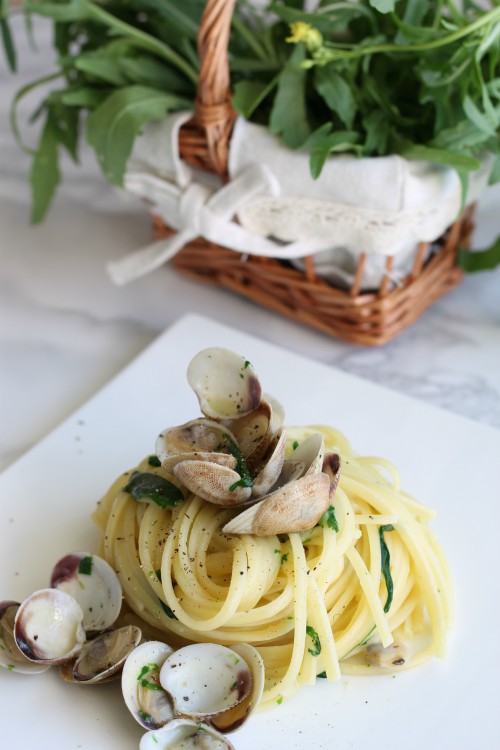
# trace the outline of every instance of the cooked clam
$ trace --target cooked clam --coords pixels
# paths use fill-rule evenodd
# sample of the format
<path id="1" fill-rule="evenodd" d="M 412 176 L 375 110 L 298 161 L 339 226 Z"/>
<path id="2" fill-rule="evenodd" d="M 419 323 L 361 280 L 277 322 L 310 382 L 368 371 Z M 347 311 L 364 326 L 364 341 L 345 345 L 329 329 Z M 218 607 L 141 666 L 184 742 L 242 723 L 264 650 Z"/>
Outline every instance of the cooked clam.
<path id="1" fill-rule="evenodd" d="M 408 648 L 404 643 L 398 642 L 394 642 L 385 648 L 381 643 L 375 643 L 368 645 L 365 651 L 365 660 L 370 665 L 388 669 L 395 667 L 403 666 L 409 657 L 409 652 Z"/>
<path id="2" fill-rule="evenodd" d="M 259 380 L 250 362 L 243 357 L 229 350 L 219 347 L 203 349 L 192 359 L 188 367 L 187 376 L 189 384 L 194 391 L 198 399 L 202 413 L 209 417 L 222 420 L 238 418 L 255 410 L 261 402 L 261 388 Z"/>
<path id="3" fill-rule="evenodd" d="M 204 499 L 216 505 L 229 506 L 239 505 L 247 501 L 251 495 L 251 487 L 242 485 L 242 477 L 234 470 L 216 463 L 205 461 L 189 460 L 178 463 L 174 468 L 174 475 L 192 492 Z"/>
<path id="4" fill-rule="evenodd" d="M 260 702 L 264 688 L 265 678 L 265 674 L 264 663 L 258 651 L 251 644 L 241 643 L 242 644 L 233 645 L 232 650 L 244 659 L 250 669 L 252 676 L 252 687 L 247 697 L 235 706 L 210 719 L 211 724 L 217 729 L 225 733 L 237 730 L 244 723 L 257 707 Z"/>
<path id="5" fill-rule="evenodd" d="M 205 418 L 198 418 L 181 425 L 169 428 L 162 431 L 157 438 L 155 448 L 157 456 L 164 467 L 167 460 L 176 455 L 190 453 L 229 453 L 228 437 L 235 443 L 236 439 L 228 428 L 218 422 Z"/>
<path id="6" fill-rule="evenodd" d="M 60 664 L 70 660 L 78 654 L 87 639 L 83 625 L 84 614 L 79 604 L 72 596 L 61 590 L 50 588 L 36 591 L 21 604 L 16 614 L 14 624 L 14 637 L 18 647 L 27 658 L 34 662 L 48 664 Z"/>
<path id="7" fill-rule="evenodd" d="M 73 665 L 65 665 L 60 668 L 60 674 L 66 681 L 83 684 L 94 684 L 106 681 L 116 677 L 128 656 L 141 640 L 141 629 L 136 626 L 128 625 L 121 628 L 104 632 L 92 640 L 86 642 Z"/>
<path id="8" fill-rule="evenodd" d="M 159 673 L 164 661 L 174 652 L 171 647 L 159 641 L 147 641 L 134 649 L 127 658 L 122 671 L 122 690 L 126 706 L 139 724 L 148 729 L 157 729 L 163 726 L 173 718 L 174 714 L 169 696 L 160 685 Z"/>
<path id="9" fill-rule="evenodd" d="M 21 652 L 16 643 L 14 636 L 14 628 L 15 616 L 21 603 L 10 601 L 4 601 L 0 603 L 0 666 L 12 671 L 23 673 L 40 673 L 45 671 L 50 668 L 50 665 L 38 664 L 31 661 Z"/>
<path id="10" fill-rule="evenodd" d="M 284 429 L 280 430 L 269 447 L 267 453 L 264 457 L 262 467 L 260 467 L 253 481 L 252 494 L 255 497 L 259 497 L 268 493 L 278 481 L 282 471 L 285 457 L 286 437 L 286 433 Z"/>
<path id="11" fill-rule="evenodd" d="M 122 600 L 122 591 L 120 582 L 115 572 L 107 562 L 96 555 L 84 552 L 66 555 L 57 562 L 52 571 L 50 582 L 50 586 L 71 595 L 80 605 L 84 614 L 83 626 L 88 631 L 99 631 L 110 627 L 117 618 L 121 608 Z"/>
<path id="12" fill-rule="evenodd" d="M 175 714 L 202 719 L 217 715 L 236 705 L 248 697 L 252 688 L 252 673 L 245 660 L 233 650 L 226 647 L 210 643 L 191 644 L 176 651 L 166 659 L 160 671 L 160 683 L 171 697 Z"/>
<path id="13" fill-rule="evenodd" d="M 225 423 L 234 436 L 236 443 L 250 470 L 253 471 L 265 455 L 274 436 L 272 429 L 272 407 L 266 402 L 262 400 L 258 407 L 251 412 L 234 420 L 229 420 Z"/>
<path id="14" fill-rule="evenodd" d="M 294 460 L 303 462 L 305 466 L 304 471 L 304 475 L 312 473 L 318 473 L 322 471 L 324 452 L 324 437 L 321 433 L 317 432 L 309 436 L 300 444 L 297 447 L 290 458 Z"/>
<path id="15" fill-rule="evenodd" d="M 328 476 L 322 472 L 318 474 L 309 474 L 285 485 L 276 490 L 228 522 L 222 529 L 224 533 L 239 534 L 255 534 L 261 536 L 270 536 L 281 533 L 287 533 L 304 531 L 313 527 L 319 520 L 328 507 L 330 482 Z"/>
<path id="16" fill-rule="evenodd" d="M 186 718 L 179 718 L 170 722 L 160 729 L 147 732 L 140 740 L 140 750 L 235 750 L 233 745 L 221 734 L 212 727 Z"/>

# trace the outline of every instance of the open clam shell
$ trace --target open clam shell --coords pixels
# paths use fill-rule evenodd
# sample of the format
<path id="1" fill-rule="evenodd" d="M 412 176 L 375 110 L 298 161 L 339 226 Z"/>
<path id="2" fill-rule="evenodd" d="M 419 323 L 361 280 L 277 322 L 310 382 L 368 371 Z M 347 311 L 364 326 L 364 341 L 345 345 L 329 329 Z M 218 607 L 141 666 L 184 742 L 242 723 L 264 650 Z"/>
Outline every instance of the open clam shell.
<path id="1" fill-rule="evenodd" d="M 142 634 L 140 627 L 128 625 L 121 628 L 108 631 L 85 643 L 78 657 L 73 665 L 65 665 L 60 668 L 60 675 L 67 681 L 80 684 L 96 684 L 116 678 L 127 657 L 140 642 Z"/>
<path id="2" fill-rule="evenodd" d="M 247 697 L 235 706 L 210 719 L 210 723 L 217 729 L 222 732 L 227 733 L 237 730 L 249 717 L 258 706 L 263 694 L 265 679 L 265 672 L 264 663 L 258 651 L 251 644 L 242 643 L 233 645 L 232 650 L 242 657 L 249 667 L 252 675 L 252 687 Z"/>
<path id="3" fill-rule="evenodd" d="M 268 493 L 274 486 L 277 482 L 282 472 L 285 457 L 286 437 L 286 433 L 284 429 L 280 429 L 274 440 L 269 447 L 268 452 L 264 457 L 263 464 L 259 470 L 253 481 L 252 492 L 253 497 L 259 497 Z"/>
<path id="4" fill-rule="evenodd" d="M 193 453 L 228 453 L 226 434 L 235 442 L 236 438 L 228 428 L 213 420 L 205 418 L 198 418 L 187 422 L 181 425 L 162 430 L 157 438 L 155 446 L 156 453 L 162 465 L 166 468 L 165 463 L 169 458 L 178 454 Z"/>
<path id="5" fill-rule="evenodd" d="M 252 688 L 252 673 L 245 660 L 233 650 L 226 647 L 210 643 L 202 643 L 189 645 L 178 650 L 166 659 L 160 671 L 160 683 L 171 697 L 175 714 L 202 720 L 220 714 L 246 699 Z"/>
<path id="6" fill-rule="evenodd" d="M 272 536 L 276 534 L 306 531 L 314 526 L 319 520 L 328 507 L 330 482 L 328 476 L 323 473 L 306 475 L 276 490 L 234 518 L 223 527 L 223 533 L 246 534 L 255 534 L 259 536 Z"/>
<path id="7" fill-rule="evenodd" d="M 209 417 L 222 420 L 238 418 L 251 412 L 257 408 L 261 400 L 261 388 L 260 383 L 251 363 L 243 357 L 229 350 L 219 347 L 205 349 L 198 353 L 191 361 L 188 367 L 187 376 L 189 384 L 197 396 L 202 413 Z"/>
<path id="8" fill-rule="evenodd" d="M 272 425 L 272 409 L 269 403 L 263 401 L 251 412 L 234 420 L 230 420 L 225 423 L 234 435 L 238 446 L 250 470 L 254 471 L 257 466 L 262 460 L 267 451 L 274 436 Z"/>
<path id="9" fill-rule="evenodd" d="M 160 670 L 166 659 L 173 653 L 173 649 L 166 644 L 159 641 L 147 641 L 134 649 L 127 658 L 122 671 L 122 690 L 125 703 L 130 712 L 139 724 L 147 729 L 157 729 L 163 726 L 174 717 L 171 701 L 165 690 L 161 687 L 159 677 Z"/>
<path id="10" fill-rule="evenodd" d="M 304 475 L 321 472 L 322 470 L 324 455 L 324 437 L 319 431 L 308 436 L 293 452 L 290 458 L 294 460 L 303 462 L 305 466 L 304 471 Z"/>
<path id="11" fill-rule="evenodd" d="M 120 611 L 122 602 L 122 589 L 117 574 L 106 561 L 96 555 L 84 552 L 66 555 L 57 562 L 52 571 L 50 582 L 51 587 L 70 594 L 80 605 L 84 614 L 83 626 L 88 631 L 99 631 L 110 627 L 115 621 Z"/>
<path id="12" fill-rule="evenodd" d="M 160 729 L 150 731 L 143 735 L 140 742 L 140 750 L 236 750 L 231 742 L 213 727 L 185 718 L 179 718 L 170 722 Z"/>
<path id="13" fill-rule="evenodd" d="M 86 639 L 83 623 L 84 616 L 81 607 L 73 597 L 62 590 L 48 588 L 39 590 L 30 595 L 20 606 L 16 614 L 14 624 L 14 637 L 18 647 L 27 658 L 34 662 L 52 665 L 61 664 L 74 658 L 80 651 Z"/>
<path id="14" fill-rule="evenodd" d="M 9 670 L 25 674 L 33 674 L 43 672 L 50 668 L 50 665 L 42 664 L 38 664 L 31 661 L 21 652 L 14 638 L 14 628 L 15 616 L 20 606 L 20 602 L 8 601 L 2 601 L 0 604 L 0 666 Z"/>

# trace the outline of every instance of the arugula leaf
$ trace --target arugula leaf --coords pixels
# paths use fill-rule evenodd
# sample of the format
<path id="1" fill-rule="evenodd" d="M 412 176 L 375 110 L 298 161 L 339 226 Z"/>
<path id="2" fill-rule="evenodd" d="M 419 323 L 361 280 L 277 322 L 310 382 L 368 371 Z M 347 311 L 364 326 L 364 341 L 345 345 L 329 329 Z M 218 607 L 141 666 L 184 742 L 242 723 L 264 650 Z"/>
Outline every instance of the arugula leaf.
<path id="1" fill-rule="evenodd" d="M 163 509 L 173 507 L 184 501 L 183 493 L 172 483 L 159 475 L 146 472 L 134 472 L 128 484 L 122 488 L 124 492 L 131 494 L 134 500 L 139 501 L 151 502 Z"/>
<path id="2" fill-rule="evenodd" d="M 342 75 L 336 71 L 336 66 L 333 62 L 323 67 L 316 68 L 314 76 L 314 82 L 315 88 L 328 105 L 331 110 L 337 114 L 345 126 L 349 129 L 352 127 L 357 109 L 356 101 L 352 88 Z"/>
<path id="3" fill-rule="evenodd" d="M 10 69 L 14 73 L 17 69 L 17 56 L 9 24 L 7 19 L 9 0 L 0 0 L 0 33 L 2 38 L 4 50 L 7 62 Z"/>
<path id="4" fill-rule="evenodd" d="M 176 109 L 189 108 L 191 103 L 174 95 L 161 92 L 152 88 L 140 86 L 130 86 L 115 90 L 102 104 L 95 109 L 89 117 L 87 125 L 87 139 L 89 144 L 95 148 L 103 172 L 112 184 L 122 185 L 127 162 L 131 154 L 135 137 L 148 122 L 161 120 L 169 110 Z"/>
<path id="5" fill-rule="evenodd" d="M 475 272 L 487 270 L 491 270 L 500 264 L 500 235 L 490 247 L 485 249 L 473 251 L 459 247 L 457 259 L 458 264 L 465 272 Z"/>
<path id="6" fill-rule="evenodd" d="M 58 145 L 58 131 L 49 110 L 41 135 L 37 150 L 34 156 L 30 175 L 32 192 L 32 208 L 31 219 L 32 223 L 38 223 L 43 219 L 51 203 L 60 180 Z"/>
<path id="7" fill-rule="evenodd" d="M 387 524 L 379 527 L 379 535 L 381 551 L 381 567 L 387 590 L 387 598 L 384 607 L 384 612 L 387 613 L 391 606 L 393 598 L 393 582 L 390 570 L 390 553 L 384 538 L 384 533 L 389 532 L 394 530 L 394 526 L 391 524 Z"/>
<path id="8" fill-rule="evenodd" d="M 305 47 L 300 43 L 295 48 L 279 77 L 277 91 L 271 112 L 269 126 L 272 133 L 282 136 L 283 142 L 293 150 L 302 146 L 309 136 L 311 131 L 308 120 L 306 102 L 306 84 L 307 72 L 301 65 L 306 56 Z"/>

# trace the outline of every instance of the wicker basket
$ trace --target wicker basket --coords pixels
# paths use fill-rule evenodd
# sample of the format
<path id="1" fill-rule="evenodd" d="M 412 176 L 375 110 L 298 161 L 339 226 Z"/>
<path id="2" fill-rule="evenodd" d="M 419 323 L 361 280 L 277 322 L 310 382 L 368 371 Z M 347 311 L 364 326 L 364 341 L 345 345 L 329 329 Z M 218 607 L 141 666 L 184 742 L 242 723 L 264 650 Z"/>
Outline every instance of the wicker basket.
<path id="1" fill-rule="evenodd" d="M 379 345 L 387 342 L 417 319 L 426 308 L 458 284 L 463 274 L 456 264 L 457 246 L 468 247 L 473 226 L 472 221 L 473 209 L 468 209 L 430 249 L 428 243 L 421 243 L 416 252 L 411 272 L 396 286 L 390 281 L 394 259 L 388 256 L 384 275 L 378 288 L 361 292 L 366 254 L 360 253 L 358 267 L 349 290 L 335 288 L 315 272 L 314 256 L 305 258 L 305 271 L 300 271 L 283 261 L 237 253 L 200 238 L 189 243 L 176 256 L 173 263 L 178 270 L 194 279 L 224 287 L 304 324 L 349 342 L 364 345 Z M 227 50 L 231 21 L 235 0 L 208 0 L 199 29 L 198 42 L 200 69 L 194 119 L 181 129 L 179 145 L 182 158 L 193 166 L 217 173 L 224 178 L 227 174 L 228 147 L 235 118 L 231 103 Z M 153 217 L 156 238 L 167 236 L 172 231 L 157 217 Z"/>

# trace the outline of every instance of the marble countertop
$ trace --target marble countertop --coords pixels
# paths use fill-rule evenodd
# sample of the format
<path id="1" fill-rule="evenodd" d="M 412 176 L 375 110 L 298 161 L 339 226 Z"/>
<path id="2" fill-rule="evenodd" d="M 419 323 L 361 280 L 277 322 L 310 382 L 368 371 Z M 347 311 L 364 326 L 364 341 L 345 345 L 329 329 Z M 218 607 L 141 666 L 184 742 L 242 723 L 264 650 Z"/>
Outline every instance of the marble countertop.
<path id="1" fill-rule="evenodd" d="M 9 102 L 17 88 L 52 69 L 48 26 L 36 23 L 37 53 L 29 48 L 19 17 L 13 23 L 21 55 L 21 71 L 13 77 L 0 67 L 0 253 L 1 257 L 0 296 L 0 470 L 8 466 L 77 408 L 168 326 L 187 312 L 195 312 L 398 391 L 500 429 L 500 270 L 468 276 L 460 286 L 422 315 L 418 322 L 388 345 L 373 349 L 345 344 L 288 321 L 226 291 L 195 284 L 166 267 L 124 288 L 113 287 L 106 274 L 105 263 L 150 242 L 151 224 L 142 206 L 119 193 L 104 180 L 90 151 L 82 149 L 80 166 L 63 161 L 64 182 L 46 222 L 35 227 L 29 224 L 29 157 L 20 151 L 13 138 L 8 121 Z M 479 203 L 474 246 L 486 246 L 500 231 L 500 185 L 488 189 Z M 34 100 L 23 101 L 20 114 L 31 112 Z M 33 142 L 33 132 L 27 131 L 27 138 Z"/>

